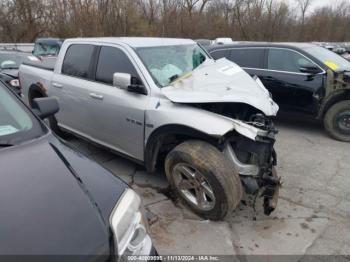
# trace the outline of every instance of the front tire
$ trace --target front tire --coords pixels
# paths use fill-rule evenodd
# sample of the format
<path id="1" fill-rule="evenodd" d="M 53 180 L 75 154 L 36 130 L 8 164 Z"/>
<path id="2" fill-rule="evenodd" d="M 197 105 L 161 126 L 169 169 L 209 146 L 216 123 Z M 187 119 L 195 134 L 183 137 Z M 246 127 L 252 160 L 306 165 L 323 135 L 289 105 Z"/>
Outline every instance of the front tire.
<path id="1" fill-rule="evenodd" d="M 205 142 L 192 140 L 184 142 L 173 149 L 168 155 L 165 161 L 165 170 L 170 184 L 175 193 L 196 213 L 206 219 L 217 220 L 222 220 L 228 213 L 236 208 L 241 200 L 243 192 L 242 185 L 238 173 L 234 170 L 230 164 L 219 150 L 213 146 Z"/>
<path id="2" fill-rule="evenodd" d="M 327 132 L 330 136 L 337 140 L 346 142 L 350 142 L 350 100 L 345 100 L 335 104 L 326 112 L 324 119 L 324 125 Z"/>

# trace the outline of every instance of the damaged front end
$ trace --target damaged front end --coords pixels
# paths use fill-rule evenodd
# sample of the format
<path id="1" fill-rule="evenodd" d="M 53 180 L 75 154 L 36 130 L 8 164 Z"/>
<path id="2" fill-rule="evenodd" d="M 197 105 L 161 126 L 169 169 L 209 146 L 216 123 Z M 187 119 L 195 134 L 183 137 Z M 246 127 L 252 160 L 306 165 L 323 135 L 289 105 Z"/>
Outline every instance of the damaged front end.
<path id="1" fill-rule="evenodd" d="M 238 172 L 247 193 L 257 196 L 260 194 L 264 199 L 264 212 L 269 215 L 276 207 L 280 182 L 275 170 L 277 158 L 274 148 L 276 130 L 271 119 L 277 114 L 279 107 L 273 100 L 270 94 L 258 77 L 253 78 L 235 64 L 225 59 L 221 59 L 214 61 L 209 59 L 189 74 L 177 81 L 172 82 L 170 86 L 162 88 L 162 94 L 174 103 L 183 104 L 199 110 L 213 113 L 208 115 L 205 120 L 198 121 L 194 120 L 196 130 L 210 130 L 207 134 L 220 139 L 217 145 Z M 225 133 L 218 132 L 221 126 Z M 192 122 L 189 126 L 195 126 Z M 213 126 L 208 128 L 208 124 Z"/>
<path id="2" fill-rule="evenodd" d="M 255 114 L 250 117 L 250 120 L 244 123 L 252 127 L 256 131 L 256 135 L 254 139 L 245 136 L 236 132 L 231 132 L 225 136 L 225 140 L 223 144 L 223 151 L 225 155 L 233 164 L 240 175 L 242 183 L 247 194 L 263 197 L 264 201 L 264 213 L 269 216 L 275 209 L 277 205 L 280 183 L 280 179 L 277 175 L 275 168 L 277 161 L 277 156 L 274 148 L 276 129 L 270 119 L 262 114 Z"/>
<path id="3" fill-rule="evenodd" d="M 262 112 L 256 108 L 250 105 L 241 103 L 202 103 L 198 104 L 191 104 L 191 106 L 196 108 L 214 113 L 232 122 L 233 126 L 232 130 L 230 131 L 219 140 L 218 147 L 232 164 L 235 169 L 239 174 L 246 193 L 254 196 L 254 200 L 259 196 L 263 198 L 264 202 L 264 213 L 269 216 L 276 208 L 278 199 L 280 183 L 280 179 L 277 175 L 275 168 L 277 164 L 277 155 L 274 149 L 275 137 L 278 132 L 273 123 L 274 116 L 267 116 Z"/>

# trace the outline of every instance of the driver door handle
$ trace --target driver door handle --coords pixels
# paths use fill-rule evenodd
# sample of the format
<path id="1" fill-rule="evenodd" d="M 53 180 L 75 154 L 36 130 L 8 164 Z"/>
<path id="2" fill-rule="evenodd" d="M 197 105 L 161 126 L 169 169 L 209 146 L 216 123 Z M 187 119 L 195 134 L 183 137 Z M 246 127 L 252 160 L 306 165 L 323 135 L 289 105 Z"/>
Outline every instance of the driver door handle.
<path id="1" fill-rule="evenodd" d="M 103 95 L 98 94 L 94 93 L 91 93 L 89 94 L 91 98 L 99 100 L 103 100 L 104 96 L 103 98 Z"/>

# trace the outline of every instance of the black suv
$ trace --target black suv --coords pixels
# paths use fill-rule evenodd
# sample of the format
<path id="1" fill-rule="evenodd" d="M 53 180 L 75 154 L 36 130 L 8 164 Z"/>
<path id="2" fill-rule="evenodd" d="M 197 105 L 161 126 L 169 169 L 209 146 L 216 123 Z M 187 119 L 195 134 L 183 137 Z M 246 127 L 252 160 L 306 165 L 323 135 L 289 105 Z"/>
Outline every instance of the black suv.
<path id="1" fill-rule="evenodd" d="M 343 141 L 350 142 L 350 63 L 340 56 L 324 48 L 312 44 L 304 43 L 243 43 L 239 42 L 231 45 L 219 45 L 207 47 L 208 51 L 215 60 L 224 57 L 238 64 L 251 75 L 255 75 L 259 77 L 268 90 L 272 93 L 274 100 L 280 105 L 282 109 L 302 112 L 313 115 L 319 119 L 323 119 L 325 128 L 330 135 L 334 138 Z"/>
<path id="2" fill-rule="evenodd" d="M 149 235 L 147 221 L 138 195 L 123 182 L 94 162 L 86 158 L 71 148 L 65 142 L 58 139 L 43 123 L 39 118 L 35 115 L 0 81 L 0 222 L 0 261 L 119 261 L 118 256 L 127 261 L 126 255 L 156 255 Z M 58 111 L 58 101 L 54 98 L 40 98 L 35 100 L 34 107 L 37 114 L 44 119 Z"/>

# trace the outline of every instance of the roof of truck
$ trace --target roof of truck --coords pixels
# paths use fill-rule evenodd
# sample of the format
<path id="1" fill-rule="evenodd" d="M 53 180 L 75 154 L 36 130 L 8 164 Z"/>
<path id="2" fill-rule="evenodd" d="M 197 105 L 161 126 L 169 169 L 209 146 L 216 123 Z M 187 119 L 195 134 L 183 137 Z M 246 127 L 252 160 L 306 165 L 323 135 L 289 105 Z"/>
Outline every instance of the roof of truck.
<path id="1" fill-rule="evenodd" d="M 143 47 L 164 46 L 179 45 L 194 44 L 196 43 L 192 40 L 188 39 L 172 38 L 166 38 L 146 37 L 103 37 L 99 38 L 76 38 L 68 39 L 65 41 L 70 42 L 82 42 L 80 41 L 89 42 L 114 43 L 116 44 L 119 43 L 123 43 L 128 45 L 134 48 Z"/>

